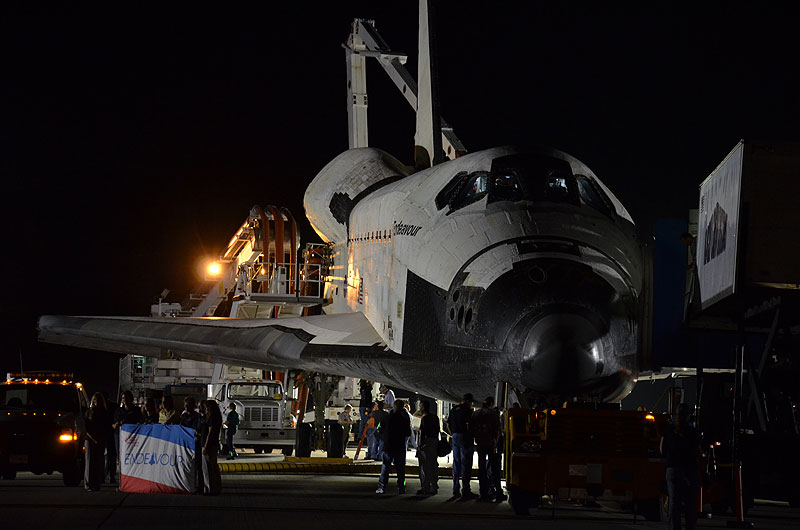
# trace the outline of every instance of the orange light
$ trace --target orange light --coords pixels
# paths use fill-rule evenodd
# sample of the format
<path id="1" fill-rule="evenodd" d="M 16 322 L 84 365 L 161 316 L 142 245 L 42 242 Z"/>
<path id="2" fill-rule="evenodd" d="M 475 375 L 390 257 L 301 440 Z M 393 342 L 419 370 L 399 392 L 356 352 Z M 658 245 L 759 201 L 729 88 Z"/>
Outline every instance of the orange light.
<path id="1" fill-rule="evenodd" d="M 646 414 L 645 417 L 646 421 L 654 422 L 655 420 L 655 416 L 652 414 Z"/>
<path id="2" fill-rule="evenodd" d="M 64 433 L 66 434 L 61 434 L 59 437 L 59 441 L 63 443 L 71 442 L 77 440 L 77 438 L 76 434 L 72 434 Z"/>
<path id="3" fill-rule="evenodd" d="M 556 416 L 557 412 L 555 409 L 551 409 L 550 414 L 554 416 L 555 414 Z"/>
<path id="4" fill-rule="evenodd" d="M 207 267 L 207 271 L 208 275 L 213 276 L 218 276 L 221 272 L 222 268 L 220 264 L 216 262 L 211 262 Z"/>
<path id="5" fill-rule="evenodd" d="M 717 446 L 721 446 L 721 442 L 717 442 L 719 441 L 715 442 L 716 447 Z"/>

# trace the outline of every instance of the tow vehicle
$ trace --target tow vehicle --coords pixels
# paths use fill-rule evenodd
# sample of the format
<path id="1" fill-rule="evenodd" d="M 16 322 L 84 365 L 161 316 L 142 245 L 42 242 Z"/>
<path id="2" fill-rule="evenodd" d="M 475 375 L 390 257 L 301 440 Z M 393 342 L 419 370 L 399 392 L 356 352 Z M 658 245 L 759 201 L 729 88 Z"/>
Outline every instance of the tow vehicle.
<path id="1" fill-rule="evenodd" d="M 553 408 L 538 410 L 511 408 L 506 416 L 505 475 L 511 507 L 517 515 L 527 514 L 530 508 L 538 506 L 543 495 L 553 498 L 592 501 L 601 500 L 616 501 L 629 506 L 649 520 L 662 520 L 666 513 L 665 460 L 659 453 L 660 431 L 668 423 L 668 415 L 637 411 L 606 410 L 600 403 L 572 408 Z"/>

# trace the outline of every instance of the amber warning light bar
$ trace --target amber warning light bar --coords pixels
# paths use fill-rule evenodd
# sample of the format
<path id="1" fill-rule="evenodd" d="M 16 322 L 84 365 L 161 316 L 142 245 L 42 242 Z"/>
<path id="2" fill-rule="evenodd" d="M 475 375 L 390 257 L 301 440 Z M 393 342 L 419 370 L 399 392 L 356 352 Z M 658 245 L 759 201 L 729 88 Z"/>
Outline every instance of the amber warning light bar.
<path id="1" fill-rule="evenodd" d="M 21 382 L 61 383 L 66 382 L 71 383 L 73 380 L 73 373 L 55 372 L 9 372 L 7 374 L 6 383 Z"/>

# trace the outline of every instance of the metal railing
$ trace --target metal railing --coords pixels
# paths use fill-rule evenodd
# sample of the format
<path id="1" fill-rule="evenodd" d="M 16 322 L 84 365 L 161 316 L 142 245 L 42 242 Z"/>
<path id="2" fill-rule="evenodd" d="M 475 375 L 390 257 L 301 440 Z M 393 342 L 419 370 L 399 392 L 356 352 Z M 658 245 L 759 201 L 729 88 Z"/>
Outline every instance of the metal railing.
<path id="1" fill-rule="evenodd" d="M 255 273 L 252 280 L 268 287 L 260 289 L 260 293 L 279 295 L 292 295 L 299 297 L 323 298 L 325 279 L 324 272 L 326 266 L 322 263 L 309 263 L 307 261 L 301 264 L 286 262 L 280 263 L 254 264 Z"/>

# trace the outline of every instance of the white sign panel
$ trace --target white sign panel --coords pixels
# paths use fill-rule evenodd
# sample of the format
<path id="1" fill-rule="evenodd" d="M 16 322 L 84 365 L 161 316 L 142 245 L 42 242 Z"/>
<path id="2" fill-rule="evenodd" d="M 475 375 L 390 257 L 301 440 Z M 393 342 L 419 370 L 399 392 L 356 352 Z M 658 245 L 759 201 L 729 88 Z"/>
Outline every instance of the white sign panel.
<path id="1" fill-rule="evenodd" d="M 744 145 L 741 141 L 728 156 L 700 186 L 697 251 L 696 260 L 699 278 L 702 307 L 705 308 L 734 293 L 735 287 L 737 256 L 737 237 L 739 226 L 739 215 L 743 152 Z"/>
<path id="2" fill-rule="evenodd" d="M 195 491 L 194 476 L 194 455 L 195 451 L 194 430 L 177 425 L 147 424 L 143 425 L 125 424 L 120 429 L 120 464 L 121 476 L 120 489 L 125 492 L 150 493 L 173 493 L 190 494 Z"/>

